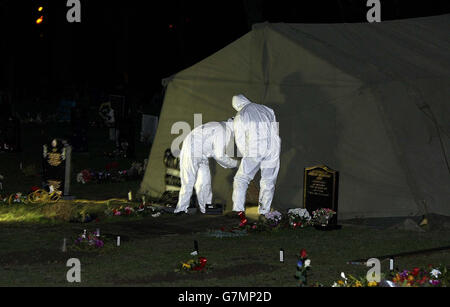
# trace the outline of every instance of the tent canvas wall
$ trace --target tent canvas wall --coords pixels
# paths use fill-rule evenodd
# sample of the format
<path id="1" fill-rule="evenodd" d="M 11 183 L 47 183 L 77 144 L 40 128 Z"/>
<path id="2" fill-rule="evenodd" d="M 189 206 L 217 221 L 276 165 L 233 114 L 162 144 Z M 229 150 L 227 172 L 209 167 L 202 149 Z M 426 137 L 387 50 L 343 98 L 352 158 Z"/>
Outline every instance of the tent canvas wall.
<path id="1" fill-rule="evenodd" d="M 273 207 L 280 210 L 302 206 L 303 171 L 305 167 L 324 164 L 340 172 L 339 210 L 340 218 L 408 216 L 429 213 L 450 215 L 450 175 L 445 159 L 450 149 L 450 14 L 433 17 L 384 22 L 376 24 L 256 24 L 252 31 L 213 55 L 167 80 L 167 89 L 157 132 L 140 192 L 156 197 L 164 191 L 163 153 L 180 134 L 172 134 L 172 124 L 181 121 L 194 125 L 194 113 L 202 114 L 204 122 L 225 120 L 235 115 L 231 102 L 232 96 L 241 93 L 253 101 L 273 108 L 280 123 L 280 134 L 282 141 L 281 167 L 277 183 Z M 227 203 L 227 210 L 231 209 L 232 180 L 236 170 L 225 170 L 212 162 L 214 200 Z"/>

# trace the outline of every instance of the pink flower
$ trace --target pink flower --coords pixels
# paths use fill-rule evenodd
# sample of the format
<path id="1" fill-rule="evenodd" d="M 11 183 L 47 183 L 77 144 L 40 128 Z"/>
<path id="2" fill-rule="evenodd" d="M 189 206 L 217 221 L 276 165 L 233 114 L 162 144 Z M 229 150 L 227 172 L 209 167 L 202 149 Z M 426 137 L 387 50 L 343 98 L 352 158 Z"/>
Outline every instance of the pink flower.
<path id="1" fill-rule="evenodd" d="M 431 280 L 430 283 L 431 285 L 436 286 L 440 285 L 440 281 L 438 280 Z"/>

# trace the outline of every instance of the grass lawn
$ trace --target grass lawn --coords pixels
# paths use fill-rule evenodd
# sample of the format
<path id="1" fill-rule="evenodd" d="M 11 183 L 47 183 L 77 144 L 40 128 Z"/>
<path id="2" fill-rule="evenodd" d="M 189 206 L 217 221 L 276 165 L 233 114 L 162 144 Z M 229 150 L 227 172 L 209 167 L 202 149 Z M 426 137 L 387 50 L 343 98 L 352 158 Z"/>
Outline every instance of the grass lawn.
<path id="1" fill-rule="evenodd" d="M 68 216 L 85 207 L 102 212 L 107 205 L 93 204 L 80 205 L 62 202 L 52 205 L 0 207 L 0 286 L 74 286 L 66 281 L 66 263 L 69 258 L 78 258 L 81 262 L 81 286 L 221 286 L 237 287 L 272 286 L 293 287 L 297 285 L 295 278 L 297 256 L 302 248 L 306 249 L 312 262 L 312 269 L 309 274 L 309 281 L 330 285 L 339 278 L 341 271 L 348 274 L 365 275 L 367 271 L 366 267 L 347 265 L 346 261 L 450 245 L 450 229 L 436 228 L 426 232 L 411 232 L 346 223 L 341 231 L 323 232 L 311 228 L 300 230 L 283 230 L 265 233 L 253 233 L 247 236 L 235 238 L 214 238 L 207 235 L 207 230 L 235 226 L 239 223 L 237 219 L 224 216 L 183 216 L 163 215 L 159 217 L 118 217 L 102 218 L 97 222 L 85 223 L 70 223 Z M 4 185 L 8 192 L 28 192 L 31 186 L 40 184 L 39 176 L 25 176 L 19 168 L 20 161 L 24 166 L 35 164 L 39 169 L 41 146 L 48 132 L 38 129 L 27 129 L 24 133 L 24 152 L 19 154 L 0 154 L 0 173 L 6 177 Z M 106 140 L 107 130 L 92 131 L 91 154 L 74 154 L 74 174 L 85 168 L 102 169 L 110 160 L 104 157 L 103 152 L 112 150 L 111 144 Z M 98 185 L 82 185 L 74 182 L 72 192 L 79 198 L 97 200 L 112 198 L 125 198 L 128 190 L 138 190 L 139 182 Z M 61 251 L 63 238 L 68 238 L 69 246 L 83 230 L 94 231 L 98 228 L 110 239 L 108 247 L 99 252 Z M 450 251 L 398 258 L 395 263 L 398 268 L 405 269 L 450 263 Z M 194 239 L 198 241 L 201 255 L 208 258 L 208 271 L 201 273 L 183 274 L 174 272 L 181 262 L 191 259 Z M 148 157 L 149 148 L 141 144 L 138 148 L 138 161 Z M 279 248 L 285 249 L 285 263 L 279 263 Z M 115 247 L 114 238 L 121 235 L 121 247 Z M 131 161 L 119 161 L 121 166 L 129 168 Z M 387 273 L 388 263 L 382 262 L 382 271 Z M 63 128 L 57 130 L 63 137 L 65 132 Z"/>
<path id="2" fill-rule="evenodd" d="M 323 232 L 313 229 L 295 230 L 284 230 L 276 232 L 251 234 L 244 237 L 219 239 L 208 236 L 206 230 L 235 225 L 237 221 L 228 217 L 202 216 L 198 215 L 182 217 L 167 215 L 157 218 L 132 218 L 118 217 L 98 223 L 83 224 L 63 223 L 2 223 L 0 235 L 0 286 L 69 286 L 65 279 L 67 270 L 66 261 L 72 257 L 80 259 L 82 266 L 82 286 L 267 286 L 284 287 L 297 286 L 294 278 L 297 256 L 301 248 L 306 248 L 313 263 L 309 278 L 311 282 L 320 282 L 328 286 L 338 279 L 341 272 L 365 275 L 367 270 L 363 267 L 347 265 L 347 261 L 415 250 L 450 245 L 449 231 L 414 233 L 372 229 L 346 225 L 341 231 Z M 69 243 L 85 229 L 92 231 L 101 228 L 102 234 L 112 238 L 121 235 L 121 246 L 107 249 L 102 252 L 61 252 L 63 237 L 70 238 Z M 190 259 L 194 240 L 198 241 L 201 255 L 207 257 L 210 268 L 206 273 L 181 274 L 173 272 L 182 262 Z M 432 264 L 450 264 L 450 251 L 438 253 L 397 259 L 398 268 L 410 268 Z M 279 263 L 279 250 L 281 246 L 285 251 L 285 263 Z M 386 273 L 388 264 L 382 262 L 382 269 Z M 109 243 L 114 247 L 114 239 Z"/>

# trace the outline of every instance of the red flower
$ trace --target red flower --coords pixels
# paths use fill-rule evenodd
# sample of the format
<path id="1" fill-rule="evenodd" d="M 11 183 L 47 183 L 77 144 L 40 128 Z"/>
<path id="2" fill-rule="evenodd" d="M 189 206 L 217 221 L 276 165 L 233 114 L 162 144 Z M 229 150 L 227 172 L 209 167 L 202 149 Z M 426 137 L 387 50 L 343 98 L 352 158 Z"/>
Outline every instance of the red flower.
<path id="1" fill-rule="evenodd" d="M 245 213 L 246 212 L 239 212 L 238 214 L 241 220 L 241 222 L 239 226 L 240 227 L 245 227 L 247 225 L 248 221 L 246 218 Z"/>
<path id="2" fill-rule="evenodd" d="M 36 192 L 36 191 L 40 189 L 38 188 L 40 187 L 34 186 L 31 188 L 32 192 Z"/>
<path id="3" fill-rule="evenodd" d="M 239 226 L 241 227 L 245 227 L 247 225 L 248 221 L 247 219 L 243 219 L 240 224 Z"/>
<path id="4" fill-rule="evenodd" d="M 89 171 L 87 170 L 83 170 L 82 172 L 82 176 L 85 183 L 89 182 L 91 179 L 91 175 Z"/>
<path id="5" fill-rule="evenodd" d="M 414 268 L 412 272 L 412 275 L 415 277 L 417 277 L 420 272 L 420 269 L 418 268 Z"/>
<path id="6" fill-rule="evenodd" d="M 203 257 L 199 257 L 199 265 L 193 268 L 194 271 L 200 271 L 204 269 L 206 265 L 207 261 L 207 258 Z"/>
<path id="7" fill-rule="evenodd" d="M 425 275 L 419 282 L 420 285 L 422 285 L 428 281 L 428 279 Z"/>
<path id="8" fill-rule="evenodd" d="M 300 253 L 300 257 L 303 259 L 306 259 L 308 255 L 307 256 L 307 251 L 304 249 L 302 249 Z"/>

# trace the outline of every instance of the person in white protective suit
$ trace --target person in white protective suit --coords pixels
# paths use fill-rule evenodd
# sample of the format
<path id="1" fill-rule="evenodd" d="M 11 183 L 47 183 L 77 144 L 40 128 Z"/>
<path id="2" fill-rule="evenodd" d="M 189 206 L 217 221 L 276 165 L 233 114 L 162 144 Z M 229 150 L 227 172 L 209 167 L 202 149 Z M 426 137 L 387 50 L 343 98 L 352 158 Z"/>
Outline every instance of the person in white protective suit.
<path id="1" fill-rule="evenodd" d="M 265 106 L 253 103 L 243 95 L 233 96 L 232 103 L 233 107 L 238 113 L 234 120 L 234 130 L 236 145 L 242 157 L 241 163 L 238 171 L 234 178 L 233 191 L 233 211 L 238 212 L 245 212 L 246 195 L 249 183 L 253 180 L 257 172 L 261 169 L 261 174 L 259 200 L 259 214 L 263 215 L 270 212 L 280 165 L 281 140 L 279 136 L 279 127 L 273 110 Z"/>
<path id="2" fill-rule="evenodd" d="M 212 204 L 212 199 L 211 176 L 209 166 L 209 158 L 214 158 L 223 168 L 236 168 L 238 165 L 238 161 L 229 157 L 226 153 L 227 146 L 233 138 L 233 122 L 231 119 L 227 122 L 213 122 L 205 124 L 194 129 L 184 140 L 180 154 L 180 168 L 181 188 L 178 203 L 174 213 L 179 213 L 183 212 L 187 213 L 193 191 L 193 187 L 195 189 L 201 213 L 205 213 L 206 205 Z"/>

